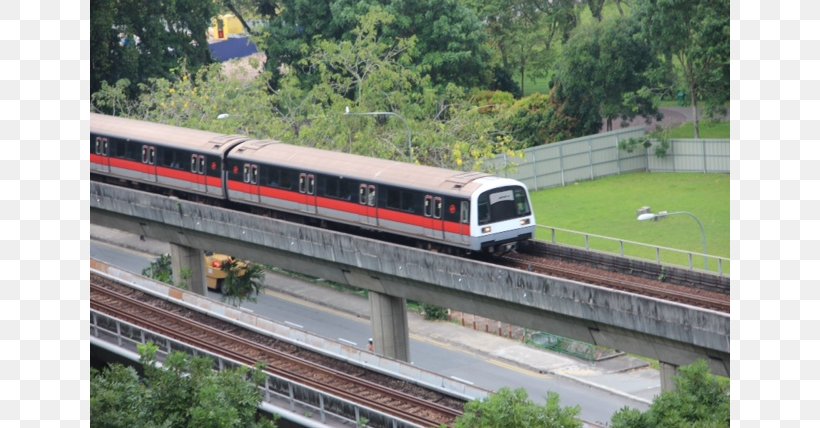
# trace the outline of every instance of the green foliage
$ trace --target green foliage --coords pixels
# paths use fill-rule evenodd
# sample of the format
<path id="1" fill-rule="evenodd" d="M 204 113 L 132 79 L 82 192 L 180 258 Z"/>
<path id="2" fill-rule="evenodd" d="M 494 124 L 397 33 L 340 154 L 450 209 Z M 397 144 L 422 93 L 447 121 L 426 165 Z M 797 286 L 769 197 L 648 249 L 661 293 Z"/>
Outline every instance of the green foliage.
<path id="1" fill-rule="evenodd" d="M 579 27 L 563 48 L 562 56 L 556 72 L 556 100 L 563 106 L 565 114 L 577 120 L 572 137 L 597 133 L 604 118 L 608 129 L 612 129 L 612 122 L 617 118 L 628 120 L 638 115 L 657 116 L 653 93 L 648 87 L 651 81 L 649 71 L 657 68 L 650 46 L 635 36 L 640 31 L 637 22 L 628 18 L 614 18 L 598 24 Z"/>
<path id="2" fill-rule="evenodd" d="M 211 61 L 206 38 L 207 29 L 217 10 L 216 2 L 193 0 L 179 0 L 168 2 L 158 2 L 147 8 L 142 0 L 93 0 L 91 6 L 95 12 L 91 22 L 91 88 L 92 94 L 102 88 L 102 81 L 112 83 L 124 78 L 135 83 L 144 82 L 153 77 L 169 77 L 169 72 L 183 57 L 194 69 Z"/>
<path id="3" fill-rule="evenodd" d="M 666 58 L 668 63 L 674 60 L 681 71 L 683 80 L 686 84 L 692 107 L 697 113 L 699 102 L 706 101 L 710 113 L 717 113 L 725 109 L 729 99 L 729 0 L 704 0 L 682 1 L 660 0 L 636 0 L 634 7 L 634 15 L 641 26 L 641 36 Z M 695 122 L 694 137 L 699 139 L 699 125 Z"/>
<path id="4" fill-rule="evenodd" d="M 167 284 L 173 285 L 172 269 L 171 264 L 171 256 L 168 254 L 163 254 L 150 263 L 149 267 L 145 268 L 141 273 L 142 275 Z"/>
<path id="5" fill-rule="evenodd" d="M 643 413 L 630 409 L 622 409 L 612 417 L 612 428 L 631 428 L 668 427 L 672 428 L 707 427 L 724 427 L 729 425 L 729 389 L 728 380 L 711 375 L 706 362 L 701 360 L 691 365 L 679 367 L 679 375 L 675 378 L 676 390 L 664 393 L 656 399 L 648 410 Z"/>
<path id="6" fill-rule="evenodd" d="M 102 370 L 91 370 L 91 399 L 92 427 L 175 427 L 190 426 L 213 427 L 274 427 L 274 423 L 265 419 L 257 419 L 257 408 L 262 396 L 257 388 L 265 378 L 258 368 L 253 371 L 243 368 L 214 372 L 212 360 L 202 357 L 192 358 L 183 353 L 171 352 L 160 368 L 157 364 L 157 346 L 152 344 L 138 346 L 145 379 L 140 379 L 135 369 L 116 364 Z"/>
<path id="7" fill-rule="evenodd" d="M 223 262 L 221 270 L 229 272 L 224 281 L 222 287 L 223 298 L 232 305 L 239 306 L 243 301 L 248 300 L 254 302 L 256 301 L 255 297 L 264 287 L 264 279 L 265 275 L 263 266 L 245 261 L 243 262 L 232 258 Z"/>
<path id="8" fill-rule="evenodd" d="M 472 11 L 455 0 L 428 0 L 408 2 L 381 2 L 373 0 L 357 1 L 315 1 L 286 0 L 279 2 L 261 2 L 259 11 L 270 20 L 259 31 L 264 34 L 259 44 L 264 47 L 268 60 L 269 70 L 273 72 L 282 63 L 298 68 L 304 76 L 312 74 L 315 70 L 305 66 L 303 59 L 316 49 L 317 41 L 322 40 L 337 43 L 355 38 L 352 31 L 360 22 L 360 18 L 378 8 L 397 19 L 380 27 L 381 43 L 392 46 L 400 39 L 408 40 L 415 35 L 419 45 L 417 60 L 411 68 L 420 67 L 428 70 L 435 84 L 453 83 L 464 86 L 487 85 L 492 77 L 492 68 L 488 66 L 491 52 L 485 46 L 481 23 Z M 304 78 L 307 88 L 311 88 L 315 81 Z M 274 73 L 273 78 L 278 83 L 279 76 Z"/>
<path id="9" fill-rule="evenodd" d="M 421 307 L 423 314 L 425 320 L 445 320 L 449 319 L 449 314 L 447 308 L 440 307 L 432 304 L 422 303 Z"/>
<path id="10" fill-rule="evenodd" d="M 580 428 L 583 424 L 578 418 L 580 411 L 579 406 L 561 408 L 558 394 L 550 392 L 544 405 L 538 405 L 529 400 L 527 392 L 521 388 L 516 389 L 502 388 L 488 398 L 478 401 L 470 401 L 465 406 L 464 414 L 456 420 L 455 428 Z"/>
<path id="11" fill-rule="evenodd" d="M 499 127 L 509 133 L 515 140 L 517 149 L 523 149 L 529 147 L 563 140 L 571 137 L 574 121 L 565 115 L 562 107 L 553 102 L 550 96 L 537 93 L 517 101 L 508 109 L 502 113 Z"/>

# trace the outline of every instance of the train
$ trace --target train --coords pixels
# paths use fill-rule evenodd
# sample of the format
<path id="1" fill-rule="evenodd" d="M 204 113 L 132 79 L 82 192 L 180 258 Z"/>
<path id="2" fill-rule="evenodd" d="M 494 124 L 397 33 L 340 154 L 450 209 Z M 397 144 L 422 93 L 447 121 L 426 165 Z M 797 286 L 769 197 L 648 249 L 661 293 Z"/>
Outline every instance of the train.
<path id="1" fill-rule="evenodd" d="M 485 173 L 459 171 L 292 145 L 276 140 L 259 140 L 244 136 L 223 134 L 100 114 L 90 113 L 90 173 L 106 179 L 148 185 L 152 188 L 204 198 L 217 199 L 304 217 L 316 221 L 332 222 L 409 238 L 422 245 L 460 250 L 466 252 L 497 253 L 510 251 L 522 242 L 532 238 L 535 230 L 535 219 L 528 190 L 521 182 Z"/>

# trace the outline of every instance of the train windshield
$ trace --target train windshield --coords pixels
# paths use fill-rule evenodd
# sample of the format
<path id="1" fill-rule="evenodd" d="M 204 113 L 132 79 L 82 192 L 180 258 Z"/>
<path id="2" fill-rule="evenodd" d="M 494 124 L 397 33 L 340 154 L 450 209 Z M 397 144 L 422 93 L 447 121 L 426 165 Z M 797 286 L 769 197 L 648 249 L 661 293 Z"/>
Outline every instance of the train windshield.
<path id="1" fill-rule="evenodd" d="M 481 225 L 527 216 L 531 213 L 526 191 L 521 186 L 509 186 L 487 191 L 481 194 L 478 198 L 478 224 Z"/>

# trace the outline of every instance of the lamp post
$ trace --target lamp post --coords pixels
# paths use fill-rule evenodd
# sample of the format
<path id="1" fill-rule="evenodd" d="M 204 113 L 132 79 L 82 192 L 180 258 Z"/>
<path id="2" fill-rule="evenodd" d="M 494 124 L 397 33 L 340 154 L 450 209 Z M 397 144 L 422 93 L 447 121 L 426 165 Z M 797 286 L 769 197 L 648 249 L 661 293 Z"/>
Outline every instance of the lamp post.
<path id="1" fill-rule="evenodd" d="M 413 161 L 412 134 L 408 123 L 405 118 L 401 115 L 397 113 L 393 112 L 351 112 L 348 105 L 345 109 L 345 116 L 394 116 L 400 119 L 404 124 L 406 128 L 408 136 L 407 147 L 408 145 L 408 155 L 411 162 Z"/>
<path id="2" fill-rule="evenodd" d="M 707 241 L 704 227 L 701 221 L 692 213 L 685 211 L 672 212 L 662 211 L 658 213 L 652 213 L 650 207 L 642 207 L 638 212 L 637 221 L 658 221 L 673 215 L 687 215 L 696 221 L 700 229 L 701 234 L 704 258 L 704 268 L 708 270 Z"/>

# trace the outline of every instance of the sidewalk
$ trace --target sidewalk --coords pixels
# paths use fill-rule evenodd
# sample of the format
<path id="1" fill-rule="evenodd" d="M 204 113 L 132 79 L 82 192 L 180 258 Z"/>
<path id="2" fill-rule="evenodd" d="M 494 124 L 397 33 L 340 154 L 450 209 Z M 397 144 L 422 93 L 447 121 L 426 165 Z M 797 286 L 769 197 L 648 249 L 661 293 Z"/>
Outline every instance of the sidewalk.
<path id="1" fill-rule="evenodd" d="M 492 334 L 473 330 L 472 326 L 464 327 L 456 323 L 443 321 L 427 321 L 417 314 L 410 311 L 408 318 L 411 336 L 423 340 L 435 342 L 463 349 L 482 356 L 543 374 L 549 374 L 573 380 L 582 384 L 647 404 L 660 392 L 660 379 L 658 371 L 650 367 L 646 362 L 627 355 L 623 355 L 594 363 L 528 346 L 518 341 Z M 369 320 L 369 301 L 360 296 L 335 290 L 327 286 L 299 280 L 286 275 L 268 274 L 265 281 L 269 289 Z M 91 225 L 90 234 L 92 239 L 155 255 L 169 252 L 169 244 L 149 239 L 143 240 L 129 233 Z"/>

